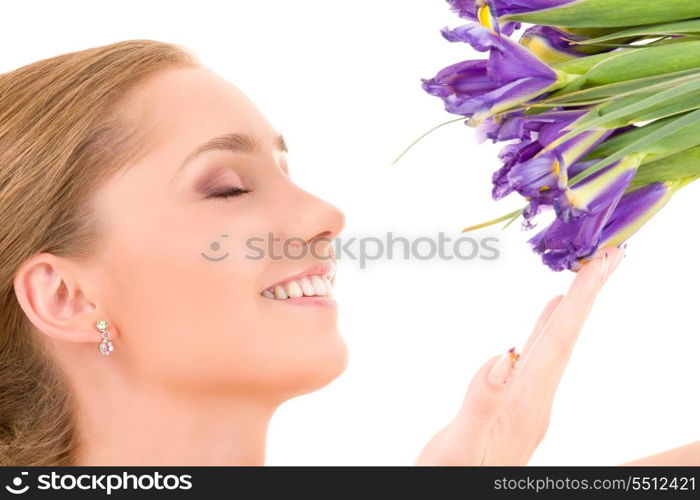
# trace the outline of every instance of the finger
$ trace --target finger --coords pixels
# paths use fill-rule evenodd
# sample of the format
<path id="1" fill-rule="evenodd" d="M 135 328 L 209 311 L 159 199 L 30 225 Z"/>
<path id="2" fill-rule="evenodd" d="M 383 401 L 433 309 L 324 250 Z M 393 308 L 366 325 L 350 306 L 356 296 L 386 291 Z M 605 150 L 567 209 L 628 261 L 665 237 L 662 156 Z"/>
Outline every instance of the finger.
<path id="1" fill-rule="evenodd" d="M 525 345 L 521 351 L 521 356 L 523 357 L 527 355 L 538 336 L 548 322 L 557 306 L 558 306 L 564 295 L 558 295 L 550 300 L 541 313 L 532 332 L 527 340 Z"/>
<path id="2" fill-rule="evenodd" d="M 521 352 L 521 356 L 523 357 L 527 355 L 539 334 L 544 328 L 551 317 L 554 311 L 563 298 L 563 295 L 558 295 L 550 300 L 541 313 L 531 334 Z M 592 258 L 602 258 L 608 250 L 608 247 L 598 250 Z M 626 243 L 621 246 L 623 252 L 627 245 Z M 614 269 L 614 267 L 607 273 L 610 274 Z"/>
<path id="3" fill-rule="evenodd" d="M 483 365 L 473 378 L 469 385 L 457 419 L 466 420 L 471 423 L 475 421 L 483 423 L 488 422 L 498 413 L 504 399 L 505 387 L 504 383 L 513 368 L 507 352 L 491 359 Z"/>
<path id="4" fill-rule="evenodd" d="M 611 251 L 611 249 L 618 248 L 623 252 L 622 258 L 624 256 L 624 252 L 628 246 L 626 242 L 621 245 L 622 246 L 616 247 L 609 247 L 599 248 L 593 256 L 580 260 L 580 264 L 584 264 L 589 261 L 593 259 L 603 257 L 607 253 Z"/>
<path id="5" fill-rule="evenodd" d="M 597 295 L 612 269 L 616 267 L 623 254 L 619 248 L 609 248 L 601 257 L 591 260 L 580 269 L 566 294 L 561 300 L 547 323 L 531 347 L 527 357 L 523 358 L 516 368 L 517 377 L 525 390 L 531 393 L 539 393 L 545 396 L 553 393 L 557 386 L 566 366 L 583 324 L 589 313 Z"/>

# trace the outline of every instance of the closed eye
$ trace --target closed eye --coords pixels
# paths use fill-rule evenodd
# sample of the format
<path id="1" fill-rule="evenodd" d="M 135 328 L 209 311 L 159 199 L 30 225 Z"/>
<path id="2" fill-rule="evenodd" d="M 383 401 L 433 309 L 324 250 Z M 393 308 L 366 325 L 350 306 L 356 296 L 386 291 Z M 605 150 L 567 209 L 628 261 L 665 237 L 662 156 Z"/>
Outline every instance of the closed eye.
<path id="1" fill-rule="evenodd" d="M 250 190 L 245 189 L 237 187 L 232 187 L 234 188 L 229 188 L 219 191 L 214 192 L 208 195 L 207 198 L 222 198 L 226 199 L 232 197 L 238 196 L 250 192 Z"/>

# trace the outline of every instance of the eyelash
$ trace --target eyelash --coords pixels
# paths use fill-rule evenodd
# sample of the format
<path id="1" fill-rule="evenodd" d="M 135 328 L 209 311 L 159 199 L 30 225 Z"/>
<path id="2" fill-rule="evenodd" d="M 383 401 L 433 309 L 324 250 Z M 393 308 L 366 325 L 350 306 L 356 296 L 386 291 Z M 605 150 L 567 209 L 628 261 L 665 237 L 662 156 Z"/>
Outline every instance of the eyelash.
<path id="1" fill-rule="evenodd" d="M 250 192 L 250 190 L 245 189 L 237 187 L 226 189 L 221 191 L 210 194 L 207 198 L 221 198 L 226 199 L 244 194 Z"/>

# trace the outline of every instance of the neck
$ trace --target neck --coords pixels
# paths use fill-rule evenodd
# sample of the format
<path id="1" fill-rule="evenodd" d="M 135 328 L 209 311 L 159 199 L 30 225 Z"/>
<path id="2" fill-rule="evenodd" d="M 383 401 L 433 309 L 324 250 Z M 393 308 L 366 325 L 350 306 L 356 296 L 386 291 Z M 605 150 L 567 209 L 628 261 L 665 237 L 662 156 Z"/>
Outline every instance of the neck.
<path id="1" fill-rule="evenodd" d="M 86 391 L 76 393 L 80 441 L 76 463 L 80 465 L 260 465 L 264 463 L 267 428 L 277 405 L 270 402 L 265 403 L 242 396 L 203 395 L 195 392 L 177 393 L 135 385 L 121 391 L 111 392 L 102 384 L 95 384 Z"/>

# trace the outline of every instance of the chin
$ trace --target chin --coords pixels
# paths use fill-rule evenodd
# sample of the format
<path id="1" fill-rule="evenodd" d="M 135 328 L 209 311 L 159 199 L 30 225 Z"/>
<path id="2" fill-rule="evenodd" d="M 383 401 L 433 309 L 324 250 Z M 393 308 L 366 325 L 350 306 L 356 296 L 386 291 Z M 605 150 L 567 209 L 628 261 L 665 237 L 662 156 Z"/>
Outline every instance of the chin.
<path id="1" fill-rule="evenodd" d="M 345 371 L 349 360 L 348 348 L 341 336 L 335 332 L 329 342 L 325 342 L 323 348 L 310 349 L 299 359 L 294 360 L 294 367 L 289 370 L 284 377 L 282 392 L 288 397 L 292 397 L 318 390 L 329 384 Z"/>

